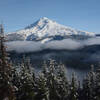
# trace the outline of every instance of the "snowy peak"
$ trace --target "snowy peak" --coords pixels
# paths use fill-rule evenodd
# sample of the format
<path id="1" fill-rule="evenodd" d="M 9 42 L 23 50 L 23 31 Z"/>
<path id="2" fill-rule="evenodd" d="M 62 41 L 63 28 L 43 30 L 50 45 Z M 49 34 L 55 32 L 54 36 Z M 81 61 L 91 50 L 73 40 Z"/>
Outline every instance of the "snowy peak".
<path id="1" fill-rule="evenodd" d="M 44 23 L 47 24 L 45 23 L 55 22 L 45 17 L 42 17 L 44 18 L 40 18 L 38 21 L 38 25 L 40 23 Z"/>
<path id="2" fill-rule="evenodd" d="M 25 29 L 29 29 L 34 27 L 36 26 L 43 27 L 41 26 L 45 25 L 49 23 L 51 23 L 55 22 L 45 17 L 42 18 L 39 19 L 39 20 L 32 24 L 26 27 Z"/>
<path id="3" fill-rule="evenodd" d="M 58 36 L 62 36 L 65 37 L 63 36 L 78 35 L 84 35 L 93 36 L 94 34 L 95 33 L 83 31 L 77 30 L 74 29 L 63 25 L 61 25 L 56 22 L 49 19 L 45 17 L 41 18 L 39 20 L 23 29 L 15 32 L 13 32 L 7 35 L 9 41 L 10 40 L 28 40 L 41 39 L 45 38 Z"/>

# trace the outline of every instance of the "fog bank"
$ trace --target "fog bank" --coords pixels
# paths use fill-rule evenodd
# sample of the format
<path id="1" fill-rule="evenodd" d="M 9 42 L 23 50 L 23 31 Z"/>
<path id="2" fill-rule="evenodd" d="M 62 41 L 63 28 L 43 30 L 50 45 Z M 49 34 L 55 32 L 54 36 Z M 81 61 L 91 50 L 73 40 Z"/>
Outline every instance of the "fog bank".
<path id="1" fill-rule="evenodd" d="M 47 49 L 63 50 L 76 50 L 84 47 L 85 46 L 96 45 L 100 45 L 100 38 L 98 37 L 94 38 L 91 38 L 86 40 L 82 40 L 78 41 L 70 39 L 66 39 L 58 41 L 57 40 L 53 41 L 50 41 L 46 43 L 39 42 L 29 41 L 16 41 L 8 42 L 6 43 L 7 47 L 7 51 L 15 51 L 19 53 L 28 52 L 35 52 Z"/>

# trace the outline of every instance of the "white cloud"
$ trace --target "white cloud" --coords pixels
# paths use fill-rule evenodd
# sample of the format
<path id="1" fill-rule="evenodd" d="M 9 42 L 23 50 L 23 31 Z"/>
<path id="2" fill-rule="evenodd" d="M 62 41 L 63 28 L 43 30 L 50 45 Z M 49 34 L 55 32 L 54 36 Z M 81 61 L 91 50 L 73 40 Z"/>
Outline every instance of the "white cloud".
<path id="1" fill-rule="evenodd" d="M 100 43 L 100 38 L 92 38 L 85 40 L 81 41 L 77 41 L 70 39 L 66 39 L 59 41 L 53 41 L 46 43 L 37 42 L 31 41 L 16 41 L 8 42 L 6 43 L 8 48 L 7 49 L 8 51 L 12 51 L 13 50 L 19 53 L 26 52 L 33 52 L 40 51 L 46 49 L 50 49 L 63 50 L 61 49 L 70 50 L 74 50 L 79 49 L 85 46 L 92 45 L 97 45 L 95 44 L 99 45 Z"/>
<path id="2" fill-rule="evenodd" d="M 7 50 L 10 51 L 15 51 L 20 53 L 25 52 L 29 52 L 40 51 L 41 49 L 41 43 L 39 42 L 23 41 L 14 41 L 12 42 L 7 42 Z"/>
<path id="3" fill-rule="evenodd" d="M 96 38 L 91 38 L 85 41 L 84 40 L 84 45 L 89 45 L 87 46 L 92 45 L 100 45 L 100 37 L 94 37 Z"/>
<path id="4" fill-rule="evenodd" d="M 60 50 L 63 49 L 68 50 L 72 50 L 79 49 L 81 47 L 81 43 L 77 41 L 75 41 L 71 39 L 65 39 L 61 41 L 52 41 L 46 44 L 46 48 L 52 49 L 56 49 Z"/>

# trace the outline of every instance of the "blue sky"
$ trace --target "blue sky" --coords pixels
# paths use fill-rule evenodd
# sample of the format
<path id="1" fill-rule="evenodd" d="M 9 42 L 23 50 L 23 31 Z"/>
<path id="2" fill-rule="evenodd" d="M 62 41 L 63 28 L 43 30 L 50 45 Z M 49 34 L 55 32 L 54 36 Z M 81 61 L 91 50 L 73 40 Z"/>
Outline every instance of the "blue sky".
<path id="1" fill-rule="evenodd" d="M 0 21 L 3 21 L 6 33 L 7 32 L 13 31 L 24 28 L 25 27 L 30 24 L 31 24 L 37 20 L 42 17 L 48 17 L 48 18 L 56 21 L 61 24 L 72 27 L 76 29 L 84 30 L 87 31 L 100 33 L 100 0 L 0 0 Z"/>

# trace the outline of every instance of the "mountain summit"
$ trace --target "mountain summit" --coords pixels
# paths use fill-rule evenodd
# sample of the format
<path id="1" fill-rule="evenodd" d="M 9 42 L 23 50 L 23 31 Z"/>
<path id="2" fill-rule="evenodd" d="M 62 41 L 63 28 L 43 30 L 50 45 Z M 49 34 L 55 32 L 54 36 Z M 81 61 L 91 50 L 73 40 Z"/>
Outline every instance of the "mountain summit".
<path id="1" fill-rule="evenodd" d="M 83 31 L 77 30 L 74 29 L 63 25 L 61 25 L 56 22 L 49 19 L 45 17 L 42 18 L 39 19 L 39 20 L 23 29 L 18 31 L 7 34 L 8 41 L 9 40 L 33 40 L 37 38 L 42 39 L 42 38 L 46 38 L 56 36 L 62 36 L 77 35 L 84 35 L 93 36 L 94 34 L 95 33 Z"/>
<path id="2" fill-rule="evenodd" d="M 41 26 L 48 24 L 46 23 L 55 22 L 51 20 L 46 17 L 42 17 L 44 18 L 40 18 L 39 20 L 32 24 L 26 27 L 25 29 L 29 29 L 34 27 L 38 25 L 38 26 L 42 27 Z"/>

